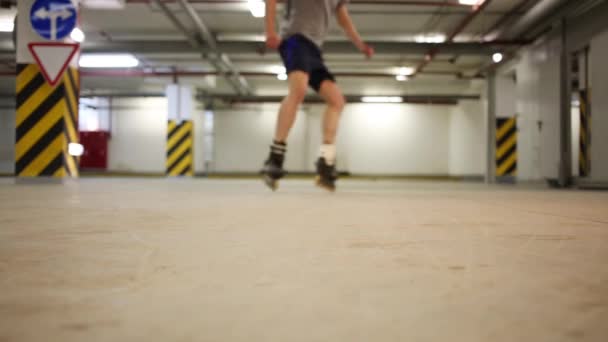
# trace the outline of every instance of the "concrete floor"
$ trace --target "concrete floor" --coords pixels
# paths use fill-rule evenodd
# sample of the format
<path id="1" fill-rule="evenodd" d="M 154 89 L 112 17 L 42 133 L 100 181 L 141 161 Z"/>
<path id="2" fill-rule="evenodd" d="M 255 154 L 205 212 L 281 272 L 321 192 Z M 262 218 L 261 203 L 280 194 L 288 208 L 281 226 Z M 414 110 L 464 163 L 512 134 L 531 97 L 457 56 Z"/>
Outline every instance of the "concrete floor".
<path id="1" fill-rule="evenodd" d="M 333 195 L 314 188 L 309 181 L 286 181 L 279 193 L 269 193 L 258 181 L 89 179 L 63 185 L 15 185 L 12 179 L 0 179 L 0 341 L 247 341 L 307 342 L 374 341 L 508 341 L 608 341 L 608 193 L 483 186 L 479 184 L 342 181 L 340 191 Z"/>

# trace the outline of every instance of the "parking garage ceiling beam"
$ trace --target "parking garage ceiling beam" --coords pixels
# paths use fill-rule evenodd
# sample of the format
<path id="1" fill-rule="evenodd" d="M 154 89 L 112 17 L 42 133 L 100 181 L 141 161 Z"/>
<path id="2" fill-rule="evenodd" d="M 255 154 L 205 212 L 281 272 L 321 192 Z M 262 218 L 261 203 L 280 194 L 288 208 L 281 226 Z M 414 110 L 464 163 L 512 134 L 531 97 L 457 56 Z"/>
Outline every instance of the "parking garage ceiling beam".
<path id="1" fill-rule="evenodd" d="M 178 0 L 180 6 L 188 15 L 199 32 L 200 35 L 213 52 L 213 56 L 218 62 L 223 64 L 228 69 L 231 74 L 227 76 L 232 78 L 241 88 L 245 94 L 251 94 L 251 88 L 246 80 L 239 72 L 228 56 L 220 50 L 218 48 L 217 42 L 211 31 L 203 20 L 189 2 L 188 0 Z"/>
<path id="2" fill-rule="evenodd" d="M 204 47 L 200 41 L 191 33 L 167 6 L 162 0 L 152 0 L 163 12 L 166 16 L 174 25 L 177 29 L 183 33 L 187 40 L 187 44 L 190 48 L 203 53 L 205 58 L 208 53 L 219 54 L 215 44 L 208 44 L 208 47 Z M 224 76 L 229 83 L 239 95 L 246 94 L 250 94 L 251 92 L 243 78 L 236 72 L 230 64 L 226 65 L 221 58 L 206 58 L 214 67 L 219 72 Z M 139 53 L 131 49 L 127 48 L 119 51 L 124 52 L 126 51 L 134 53 Z M 163 46 L 166 52 L 167 47 L 164 43 Z M 100 52 L 110 52 L 108 51 L 97 51 Z M 142 54 L 146 52 L 138 52 Z"/>
<path id="3" fill-rule="evenodd" d="M 364 5 L 398 5 L 402 6 L 425 7 L 470 7 L 470 5 L 463 4 L 455 0 L 447 1 L 435 1 L 397 0 L 381 1 L 359 0 L 351 0 L 351 4 Z M 196 4 L 232 4 L 247 3 L 247 0 L 190 0 L 191 3 Z M 126 0 L 126 3 L 137 4 L 147 4 L 153 1 L 151 0 Z M 170 3 L 178 2 L 180 0 L 163 0 L 163 2 Z M 284 2 L 284 0 L 280 0 L 277 2 Z"/>
<path id="4" fill-rule="evenodd" d="M 464 43 L 464 42 L 437 44 L 406 42 L 372 42 L 377 54 L 398 55 L 424 55 L 431 49 L 438 49 L 437 55 L 443 54 L 450 55 L 491 56 L 497 47 L 504 46 L 521 46 L 529 43 L 525 41 L 508 41 L 510 42 L 486 43 Z M 127 52 L 144 54 L 149 53 L 212 53 L 212 49 L 208 47 L 194 47 L 186 41 L 106 41 L 102 42 L 86 42 L 83 47 L 84 52 Z M 220 51 L 229 54 L 263 54 L 265 50 L 264 44 L 260 42 L 233 42 L 226 41 L 217 43 Z M 326 42 L 324 46 L 324 54 L 353 54 L 358 53 L 349 42 Z"/>
<path id="5" fill-rule="evenodd" d="M 455 29 L 450 33 L 446 39 L 446 43 L 453 43 L 455 38 L 465 30 L 469 25 L 493 0 L 485 0 L 485 1 L 473 9 L 473 11 L 463 19 Z M 424 60 L 420 63 L 416 69 L 415 74 L 422 72 L 425 67 L 430 63 L 431 63 L 436 56 L 441 50 L 441 46 L 436 46 L 429 50 L 425 55 Z"/>
<path id="6" fill-rule="evenodd" d="M 456 94 L 444 95 L 389 95 L 392 97 L 400 97 L 403 103 L 432 105 L 455 105 L 462 100 L 480 100 L 480 95 L 460 95 Z M 278 103 L 283 100 L 283 96 L 244 96 L 239 97 L 228 94 L 211 94 L 199 93 L 196 98 L 203 103 L 207 103 L 211 100 L 217 100 L 229 103 Z M 363 99 L 366 95 L 352 95 L 346 94 L 345 96 L 347 103 L 363 103 Z M 309 104 L 317 104 L 324 103 L 324 100 L 317 95 L 311 95 L 306 97 L 304 103 Z"/>

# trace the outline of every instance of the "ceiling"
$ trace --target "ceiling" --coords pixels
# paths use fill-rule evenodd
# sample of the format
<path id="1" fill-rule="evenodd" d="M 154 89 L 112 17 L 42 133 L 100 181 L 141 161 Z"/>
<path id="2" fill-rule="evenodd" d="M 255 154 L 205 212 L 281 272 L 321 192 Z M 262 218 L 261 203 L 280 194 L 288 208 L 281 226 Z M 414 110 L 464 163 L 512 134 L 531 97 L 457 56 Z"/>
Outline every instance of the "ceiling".
<path id="1" fill-rule="evenodd" d="M 285 93 L 285 83 L 277 79 L 273 67 L 280 66 L 280 60 L 276 52 L 264 50 L 264 18 L 253 18 L 245 0 L 184 0 L 208 30 L 218 47 L 215 51 L 179 0 L 163 1 L 160 8 L 157 0 L 126 0 L 125 8 L 118 10 L 105 10 L 83 7 L 81 13 L 81 26 L 87 37 L 83 47 L 85 53 L 131 52 L 142 62 L 139 68 L 128 70 L 83 69 L 83 90 L 92 92 L 124 93 L 161 92 L 165 85 L 176 80 L 211 94 L 234 94 L 240 91 L 252 96 L 279 95 Z M 530 37 L 513 37 L 504 40 L 497 34 L 504 27 L 517 20 L 542 0 L 487 0 L 479 7 L 459 5 L 456 0 L 384 1 L 352 1 L 348 6 L 354 21 L 363 38 L 376 48 L 378 54 L 371 60 L 366 60 L 347 40 L 335 24 L 324 47 L 327 64 L 336 75 L 345 93 L 370 95 L 417 94 L 461 95 L 479 94 L 483 88 L 482 71 L 492 64 L 491 54 L 498 52 L 509 52 L 528 42 Z M 10 51 L 12 47 L 12 34 L 0 34 L 0 68 L 11 68 L 15 58 Z M 410 67 L 419 71 L 405 83 L 394 79 L 399 67 Z M 449 41 L 442 44 L 419 43 L 421 37 L 440 34 Z M 244 79 L 229 81 L 216 70 L 219 62 L 221 70 L 230 74 L 237 72 Z M 222 61 L 211 63 L 216 52 L 224 54 L 230 66 Z M 171 15 L 177 20 L 181 29 L 170 19 Z M 487 41 L 490 36 L 500 38 Z"/>

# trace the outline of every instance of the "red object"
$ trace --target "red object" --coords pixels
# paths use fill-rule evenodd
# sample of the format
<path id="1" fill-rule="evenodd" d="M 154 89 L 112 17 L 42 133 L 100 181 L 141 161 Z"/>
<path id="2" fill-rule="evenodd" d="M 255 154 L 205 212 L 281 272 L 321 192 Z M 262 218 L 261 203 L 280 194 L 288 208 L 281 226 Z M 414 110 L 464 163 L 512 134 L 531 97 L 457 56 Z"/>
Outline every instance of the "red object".
<path id="1" fill-rule="evenodd" d="M 81 169 L 88 169 L 105 170 L 107 169 L 108 151 L 108 146 L 109 132 L 96 131 L 94 132 L 80 132 L 80 142 L 84 148 L 84 152 L 81 157 L 80 164 Z"/>
<path id="2" fill-rule="evenodd" d="M 36 61 L 44 77 L 53 88 L 58 82 L 61 78 L 74 56 L 77 52 L 79 48 L 80 44 L 65 43 L 43 42 L 37 43 L 29 43 L 28 48 Z M 67 58 L 63 63 L 61 68 L 58 74 L 53 78 L 48 73 L 41 57 L 36 50 L 37 47 L 63 47 L 71 49 L 71 50 Z"/>

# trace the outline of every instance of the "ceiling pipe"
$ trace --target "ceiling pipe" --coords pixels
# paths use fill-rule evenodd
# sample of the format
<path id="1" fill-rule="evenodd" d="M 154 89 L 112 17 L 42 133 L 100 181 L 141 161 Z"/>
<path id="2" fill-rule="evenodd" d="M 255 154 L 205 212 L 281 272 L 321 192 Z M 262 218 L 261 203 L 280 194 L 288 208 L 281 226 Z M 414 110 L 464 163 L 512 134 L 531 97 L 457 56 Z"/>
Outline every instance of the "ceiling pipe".
<path id="1" fill-rule="evenodd" d="M 468 25 L 493 1 L 491 0 L 485 0 L 483 3 L 474 8 L 472 12 L 464 18 L 462 22 L 450 33 L 446 39 L 446 43 L 452 43 L 455 37 L 465 30 Z M 435 57 L 441 48 L 437 47 L 432 49 L 426 54 L 424 59 L 417 67 L 414 74 L 415 75 L 423 71 L 423 70 Z"/>
<path id="2" fill-rule="evenodd" d="M 149 0 L 158 6 L 165 15 L 179 31 L 181 31 L 186 38 L 188 42 L 192 47 L 199 48 L 201 45 L 196 39 L 189 31 L 188 29 L 167 6 L 163 1 L 159 0 Z"/>
<path id="3" fill-rule="evenodd" d="M 491 56 L 499 48 L 506 46 L 518 46 L 527 45 L 529 41 L 468 42 L 456 42 L 439 44 L 408 42 L 394 42 L 368 41 L 373 45 L 377 55 L 426 55 L 430 49 L 437 49 L 436 54 L 482 56 Z M 185 53 L 214 53 L 211 49 L 205 46 L 196 47 L 185 41 L 177 41 L 160 40 L 156 41 L 94 41 L 84 42 L 83 53 L 95 53 L 128 52 L 135 54 L 160 53 L 180 54 Z M 218 43 L 221 52 L 228 54 L 247 54 L 258 55 L 263 54 L 265 45 L 261 42 L 224 41 Z M 333 42 L 324 43 L 324 52 L 327 56 L 334 54 L 353 54 L 357 52 L 349 41 Z M 5 52 L 8 60 L 8 54 L 14 54 L 14 48 L 4 50 L 0 46 L 0 57 Z"/>
<path id="4" fill-rule="evenodd" d="M 217 59 L 226 66 L 235 82 L 239 84 L 245 94 L 252 94 L 251 89 L 245 78 L 240 75 L 239 72 L 227 55 L 220 52 L 215 38 L 205 23 L 188 1 L 189 0 L 178 0 L 179 4 L 188 15 L 198 30 L 201 36 L 213 51 Z"/>
<path id="5" fill-rule="evenodd" d="M 192 71 L 171 71 L 119 70 L 113 69 L 105 70 L 81 69 L 79 74 L 83 77 L 118 77 L 122 78 L 133 77 L 179 77 L 181 78 L 188 77 L 220 76 L 220 72 Z M 335 77 L 354 78 L 390 78 L 394 79 L 396 75 L 389 73 L 373 73 L 351 72 L 334 72 Z M 439 71 L 428 71 L 423 74 L 433 76 L 452 76 L 461 79 L 472 79 L 463 75 L 459 72 Z M 269 77 L 276 78 L 276 73 L 260 72 L 242 72 L 241 75 L 248 77 Z M 15 76 L 15 71 L 8 71 L 4 72 L 0 71 L 0 76 Z"/>
<path id="6" fill-rule="evenodd" d="M 525 32 L 529 30 L 532 26 L 557 9 L 559 6 L 568 1 L 569 0 L 542 0 L 529 10 L 518 20 L 514 23 L 499 28 L 489 34 L 489 38 L 504 39 L 515 37 L 520 37 L 525 36 Z"/>
<path id="7" fill-rule="evenodd" d="M 187 39 L 189 44 L 193 47 L 198 49 L 202 48 L 202 44 L 196 39 L 176 16 L 168 7 L 163 1 L 159 0 L 150 0 L 154 3 L 162 10 L 165 15 L 173 24 L 177 28 L 182 32 Z M 232 75 L 227 75 L 224 71 L 222 66 L 220 62 L 215 59 L 207 59 L 219 73 L 226 78 L 229 83 L 237 93 L 237 94 L 241 95 L 248 92 L 242 90 L 242 85 L 238 82 L 234 80 Z"/>
<path id="8" fill-rule="evenodd" d="M 470 7 L 470 5 L 462 4 L 456 1 L 411 1 L 405 0 L 385 1 L 351 0 L 350 4 L 365 5 L 397 5 L 402 6 L 425 7 L 443 7 L 447 6 L 452 7 Z M 238 4 L 247 3 L 247 0 L 190 0 L 190 3 L 195 4 Z M 135 4 L 148 4 L 154 0 L 127 0 L 126 3 Z M 175 3 L 180 0 L 162 0 L 166 3 Z M 279 4 L 285 0 L 279 0 Z"/>
<path id="9" fill-rule="evenodd" d="M 481 95 L 469 95 L 451 94 L 439 95 L 429 94 L 407 95 L 383 94 L 369 94 L 365 95 L 355 94 L 347 94 L 345 97 L 348 103 L 364 103 L 362 98 L 368 96 L 392 97 L 397 96 L 402 98 L 402 104 L 446 105 L 456 105 L 459 101 L 466 100 L 481 100 Z M 216 100 L 223 101 L 230 104 L 245 104 L 249 103 L 253 104 L 266 103 L 279 103 L 283 100 L 283 96 L 237 96 L 229 94 L 208 94 L 199 92 L 195 97 L 201 102 L 206 103 L 210 100 Z M 93 92 L 81 94 L 81 98 L 108 97 L 113 98 L 136 97 L 164 97 L 165 93 L 149 92 L 134 92 L 118 93 Z M 304 103 L 309 104 L 321 104 L 325 102 L 318 95 L 306 96 Z M 13 94 L 0 94 L 0 97 L 13 98 Z"/>
<path id="10" fill-rule="evenodd" d="M 525 32 L 531 32 L 530 36 L 525 38 L 531 42 L 536 41 L 546 34 L 551 31 L 551 27 L 546 25 L 545 26 L 537 25 L 547 18 L 558 16 L 560 12 L 565 13 L 572 14 L 576 12 L 577 5 L 581 5 L 585 6 L 585 1 L 581 1 L 576 3 L 568 3 L 569 6 L 565 5 L 567 1 L 547 1 L 539 3 L 529 11 L 527 12 L 526 16 L 522 17 L 520 21 L 526 21 L 528 26 L 522 29 L 523 31 L 520 36 Z M 502 62 L 497 64 L 488 62 L 477 71 L 476 75 L 481 75 L 492 71 L 508 63 L 518 57 L 514 50 L 509 53 L 506 53 Z M 503 34 L 513 26 L 512 23 L 507 23 L 496 27 L 492 32 L 488 32 L 487 35 L 497 36 L 502 37 Z M 535 17 L 534 21 L 533 19 L 525 17 L 528 15 Z M 523 25 L 519 21 L 516 25 Z"/>
<path id="11" fill-rule="evenodd" d="M 523 0 L 518 3 L 508 12 L 503 16 L 483 34 L 482 40 L 485 42 L 494 43 L 498 41 L 497 37 L 497 33 L 500 28 L 512 22 L 512 19 L 516 17 L 520 13 L 531 3 L 538 0 Z M 475 77 L 479 77 L 492 71 L 494 71 L 514 58 L 514 53 L 503 53 L 504 58 L 501 63 L 495 63 L 491 61 L 485 63 L 474 73 Z"/>
<path id="12" fill-rule="evenodd" d="M 480 95 L 468 95 L 452 94 L 440 95 L 430 94 L 408 95 L 406 94 L 402 95 L 398 94 L 386 95 L 370 95 L 346 94 L 345 98 L 348 104 L 359 103 L 364 103 L 363 97 L 373 96 L 390 97 L 400 97 L 402 102 L 400 103 L 432 105 L 455 105 L 462 100 L 480 100 Z M 231 104 L 246 103 L 279 103 L 283 100 L 283 96 L 255 96 L 237 97 L 233 95 L 219 94 L 212 94 L 198 93 L 196 99 L 202 102 L 208 102 L 208 100 L 220 100 Z M 321 104 L 325 101 L 317 95 L 312 95 L 305 98 L 304 103 L 309 104 Z"/>
<path id="13" fill-rule="evenodd" d="M 211 32 L 194 9 L 187 0 L 178 0 L 179 5 L 181 6 L 183 10 L 187 13 L 191 20 L 195 25 L 202 37 L 209 46 L 213 50 L 217 51 L 218 49 L 216 41 Z"/>
<path id="14" fill-rule="evenodd" d="M 498 32 L 498 29 L 504 26 L 523 11 L 530 3 L 538 1 L 536 0 L 522 0 L 517 4 L 508 12 L 499 19 L 494 25 L 484 33 L 483 38 L 484 41 L 496 41 L 497 36 L 493 35 L 496 32 Z"/>

